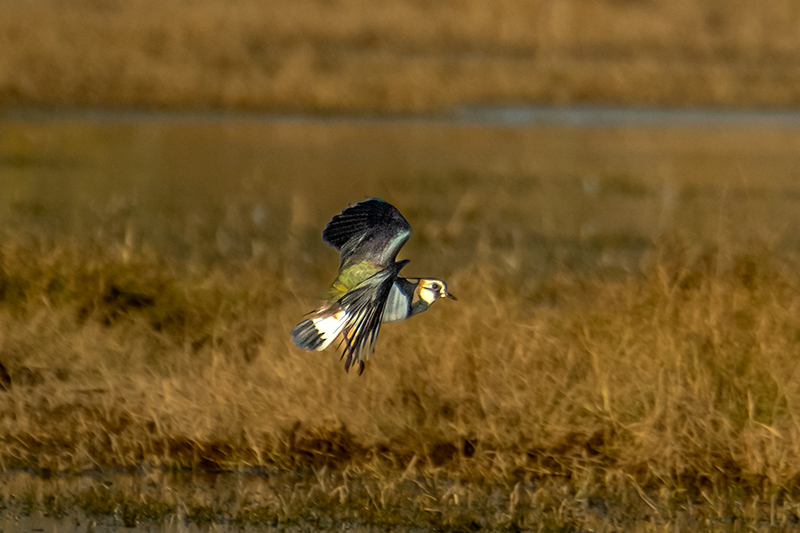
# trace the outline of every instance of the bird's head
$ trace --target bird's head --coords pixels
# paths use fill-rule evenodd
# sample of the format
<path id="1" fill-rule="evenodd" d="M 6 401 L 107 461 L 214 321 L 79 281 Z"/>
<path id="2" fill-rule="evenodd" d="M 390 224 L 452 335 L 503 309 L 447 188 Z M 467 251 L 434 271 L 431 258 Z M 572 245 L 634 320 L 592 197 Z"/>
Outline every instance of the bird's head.
<path id="1" fill-rule="evenodd" d="M 444 297 L 454 300 L 458 299 L 448 292 L 447 286 L 445 282 L 439 279 L 433 278 L 423 278 L 419 280 L 418 288 L 420 299 L 430 305 L 437 300 Z"/>

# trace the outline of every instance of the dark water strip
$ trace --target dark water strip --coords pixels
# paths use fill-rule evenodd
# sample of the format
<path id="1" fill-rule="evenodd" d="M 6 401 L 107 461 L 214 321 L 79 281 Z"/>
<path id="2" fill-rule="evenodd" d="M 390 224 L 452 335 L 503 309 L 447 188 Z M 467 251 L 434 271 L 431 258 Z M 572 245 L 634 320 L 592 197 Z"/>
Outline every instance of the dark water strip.
<path id="1" fill-rule="evenodd" d="M 527 126 L 550 125 L 585 127 L 655 126 L 672 127 L 717 127 L 724 126 L 747 127 L 781 127 L 800 128 L 800 110 L 751 110 L 687 108 L 669 109 L 579 106 L 562 108 L 548 107 L 519 106 L 517 107 L 499 107 L 469 108 L 458 110 L 454 113 L 455 119 L 460 122 L 484 124 L 495 126 Z"/>
<path id="2" fill-rule="evenodd" d="M 800 109 L 768 110 L 740 109 L 575 106 L 565 107 L 519 105 L 521 106 L 471 107 L 455 108 L 441 113 L 423 114 L 338 114 L 272 113 L 241 111 L 199 111 L 121 110 L 87 109 L 79 110 L 56 110 L 16 109 L 0 111 L 0 120 L 48 121 L 77 120 L 88 122 L 127 121 L 161 121 L 194 123 L 198 122 L 243 121 L 293 123 L 344 123 L 427 124 L 463 126 L 511 127 L 540 126 L 598 127 L 769 127 L 800 129 Z"/>

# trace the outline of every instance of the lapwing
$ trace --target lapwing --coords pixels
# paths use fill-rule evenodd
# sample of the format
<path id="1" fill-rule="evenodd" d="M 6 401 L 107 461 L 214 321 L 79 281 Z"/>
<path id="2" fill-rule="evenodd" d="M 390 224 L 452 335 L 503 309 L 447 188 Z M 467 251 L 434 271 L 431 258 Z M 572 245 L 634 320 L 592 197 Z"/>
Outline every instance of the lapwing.
<path id="1" fill-rule="evenodd" d="M 293 340 L 298 347 L 314 351 L 327 349 L 338 337 L 340 346 L 344 346 L 342 356 L 345 360 L 345 371 L 357 362 L 359 375 L 364 372 L 365 362 L 373 352 L 382 323 L 398 322 L 425 311 L 437 300 L 443 298 L 457 299 L 449 292 L 445 282 L 436 278 L 405 278 L 398 275 L 409 260 L 395 260 L 399 251 L 411 236 L 411 226 L 398 209 L 386 201 L 376 198 L 370 198 L 345 209 L 330 221 L 322 233 L 323 240 L 342 254 L 338 276 L 320 297 L 325 303 L 292 329 Z"/>

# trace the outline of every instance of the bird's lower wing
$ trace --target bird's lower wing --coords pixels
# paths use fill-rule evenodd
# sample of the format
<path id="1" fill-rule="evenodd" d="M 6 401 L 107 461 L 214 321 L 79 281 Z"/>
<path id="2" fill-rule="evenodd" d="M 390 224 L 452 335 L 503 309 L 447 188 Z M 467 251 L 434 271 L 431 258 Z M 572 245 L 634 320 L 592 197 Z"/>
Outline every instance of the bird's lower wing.
<path id="1" fill-rule="evenodd" d="M 366 359 L 372 354 L 380 329 L 382 316 L 393 284 L 400 270 L 408 261 L 402 261 L 373 275 L 359 286 L 342 297 L 338 303 L 348 318 L 342 330 L 342 342 L 344 346 L 342 356 L 345 360 L 345 370 L 349 370 L 351 364 L 358 363 L 360 375 L 363 371 Z"/>

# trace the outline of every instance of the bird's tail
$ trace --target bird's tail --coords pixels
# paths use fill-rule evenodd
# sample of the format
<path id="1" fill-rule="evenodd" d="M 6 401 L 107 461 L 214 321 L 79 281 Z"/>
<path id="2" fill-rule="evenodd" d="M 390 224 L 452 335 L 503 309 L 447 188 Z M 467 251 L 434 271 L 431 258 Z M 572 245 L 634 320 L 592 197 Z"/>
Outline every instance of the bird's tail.
<path id="1" fill-rule="evenodd" d="M 340 309 L 334 312 L 323 309 L 317 312 L 313 317 L 303 320 L 294 327 L 291 332 L 294 341 L 297 346 L 303 349 L 314 351 L 324 350 L 341 334 L 348 322 L 350 315 L 344 310 Z"/>

